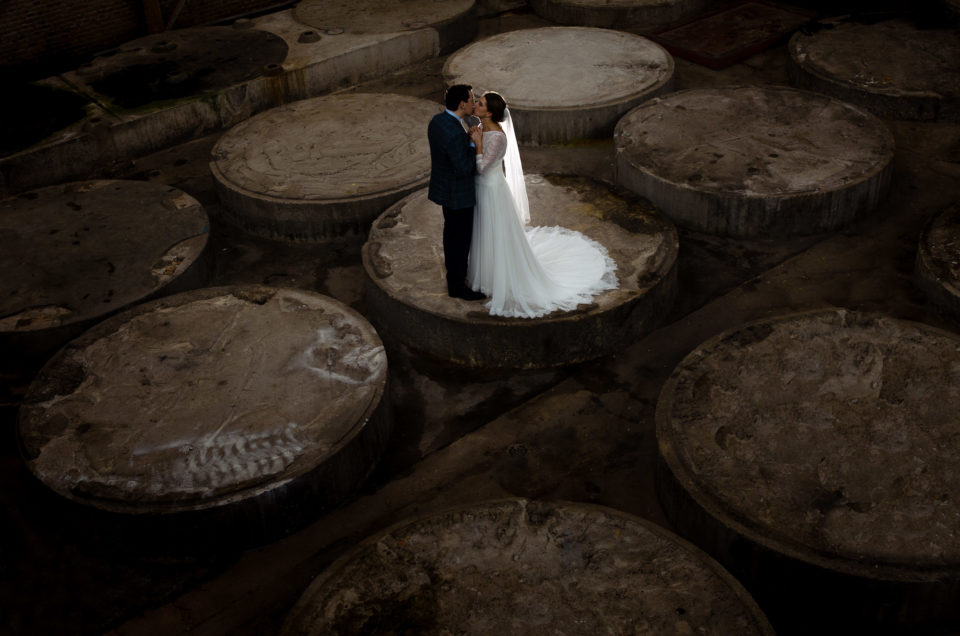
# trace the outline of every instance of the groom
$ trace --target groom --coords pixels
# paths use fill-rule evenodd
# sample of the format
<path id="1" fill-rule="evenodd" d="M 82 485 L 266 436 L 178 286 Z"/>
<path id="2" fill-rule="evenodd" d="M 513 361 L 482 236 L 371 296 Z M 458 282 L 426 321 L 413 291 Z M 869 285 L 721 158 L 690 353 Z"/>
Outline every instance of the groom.
<path id="1" fill-rule="evenodd" d="M 475 147 L 463 127 L 462 118 L 474 112 L 474 98 L 471 86 L 460 84 L 449 87 L 445 95 L 445 111 L 434 116 L 428 125 L 428 135 L 431 157 L 431 173 L 427 199 L 442 206 L 444 219 L 443 243 L 448 296 L 472 301 L 486 298 L 483 294 L 472 290 L 466 285 L 467 265 L 472 235 L 475 198 L 474 174 L 475 170 Z"/>

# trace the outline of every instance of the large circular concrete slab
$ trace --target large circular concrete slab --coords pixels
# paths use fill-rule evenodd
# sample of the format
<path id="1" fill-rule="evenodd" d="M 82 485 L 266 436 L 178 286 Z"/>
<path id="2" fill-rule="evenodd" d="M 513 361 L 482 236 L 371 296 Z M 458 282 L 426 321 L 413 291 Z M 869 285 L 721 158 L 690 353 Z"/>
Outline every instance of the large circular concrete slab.
<path id="1" fill-rule="evenodd" d="M 0 340 L 8 363 L 22 356 L 30 358 L 47 356 L 97 320 L 159 294 L 181 291 L 204 282 L 203 254 L 208 240 L 208 218 L 202 206 L 190 195 L 169 186 L 142 182 L 101 180 L 71 183 L 43 188 L 0 201 L 0 272 Z"/>
<path id="2" fill-rule="evenodd" d="M 427 200 L 425 189 L 411 195 L 387 210 L 374 224 L 362 253 L 366 278 L 366 303 L 373 320 L 383 331 L 411 347 L 441 359 L 472 367 L 539 368 L 569 364 L 614 353 L 643 333 L 650 331 L 671 305 L 676 289 L 676 261 L 678 245 L 676 230 L 645 201 L 625 192 L 612 190 L 608 185 L 582 178 L 527 176 L 532 226 L 561 226 L 581 232 L 604 246 L 616 263 L 619 288 L 599 293 L 590 305 L 582 305 L 572 312 L 554 312 L 538 319 L 492 317 L 481 302 L 468 302 L 447 296 L 443 261 L 441 208 Z"/>
<path id="3" fill-rule="evenodd" d="M 882 117 L 915 120 L 960 120 L 960 31 L 953 29 L 919 29 L 907 21 L 893 20 L 870 24 L 839 20 L 822 23 L 823 28 L 811 33 L 798 32 L 790 39 L 791 80 L 800 87 L 825 93 L 861 106 Z"/>
<path id="4" fill-rule="evenodd" d="M 774 633 L 763 614 L 736 580 L 698 549 L 650 522 L 606 508 L 577 503 L 507 500 L 476 504 L 401 523 L 361 543 L 316 578 L 290 613 L 281 633 L 287 636 L 384 633 L 402 628 L 412 634 L 623 634 L 628 633 L 667 634 L 705 633 L 750 635 Z"/>
<path id="5" fill-rule="evenodd" d="M 673 58 L 661 47 L 648 39 L 628 33 L 603 29 L 570 27 L 549 27 L 508 32 L 480 40 L 451 55 L 443 67 L 445 84 L 467 83 L 473 86 L 476 94 L 493 89 L 505 97 L 513 116 L 519 141 L 539 143 L 560 143 L 578 139 L 610 136 L 619 117 L 642 102 L 671 89 L 674 66 Z"/>
<path id="6" fill-rule="evenodd" d="M 889 186 L 894 150 L 893 136 L 875 116 L 826 96 L 788 88 L 747 86 L 715 89 L 692 89 L 666 95 L 634 109 L 618 123 L 615 135 L 617 182 L 649 199 L 678 224 L 707 233 L 738 236 L 783 236 L 809 234 L 837 229 L 874 209 Z"/>
<path id="7" fill-rule="evenodd" d="M 390 204 L 428 183 L 430 170 L 429 146 L 426 137 L 426 123 L 442 108 L 434 102 L 400 95 L 360 93 L 315 98 L 299 101 L 261 113 L 229 130 L 213 147 L 211 169 L 226 218 L 246 230 L 266 237 L 290 240 L 315 241 L 345 236 L 366 236 L 370 222 Z"/>
<path id="8" fill-rule="evenodd" d="M 130 41 L 78 68 L 77 76 L 100 95 L 122 108 L 132 109 L 157 101 L 176 99 L 225 88 L 261 76 L 267 65 L 278 65 L 284 61 L 288 48 L 282 37 L 257 29 L 238 29 L 230 27 L 196 27 L 163 32 Z"/>
<path id="9" fill-rule="evenodd" d="M 960 204 L 955 204 L 932 217 L 922 232 L 919 242 L 916 267 L 921 285 L 929 297 L 941 310 L 955 321 L 960 322 Z"/>
<path id="10" fill-rule="evenodd" d="M 387 360 L 377 333 L 359 314 L 333 299 L 307 291 L 252 286 L 196 290 L 145 304 L 105 321 L 69 344 L 41 370 L 24 399 L 17 428 L 26 466 L 46 486 L 68 500 L 104 512 L 144 519 L 178 533 L 228 529 L 237 536 L 258 536 L 294 526 L 351 492 L 371 469 L 386 440 L 389 421 L 380 407 L 386 383 Z"/>
<path id="11" fill-rule="evenodd" d="M 713 554 L 751 589 L 774 620 L 792 621 L 795 626 L 811 619 L 837 629 L 850 622 L 860 630 L 885 626 L 956 624 L 960 617 L 960 450 L 955 442 L 960 432 L 960 336 L 920 324 L 838 310 L 829 310 L 768 319 L 726 332 L 702 344 L 678 365 L 662 389 L 655 414 L 662 465 L 658 484 L 664 509 L 679 532 Z"/>
<path id="12" fill-rule="evenodd" d="M 648 29 L 674 22 L 703 10 L 708 6 L 710 0 L 530 0 L 530 6 L 538 15 L 558 24 L 623 29 Z"/>
<path id="13" fill-rule="evenodd" d="M 375 33 L 391 33 L 428 27 L 438 30 L 440 54 L 444 55 L 468 43 L 475 37 L 477 29 L 477 13 L 475 0 L 395 0 L 385 3 L 378 0 L 302 0 L 293 11 L 297 20 L 329 34 L 350 33 L 364 34 Z"/>

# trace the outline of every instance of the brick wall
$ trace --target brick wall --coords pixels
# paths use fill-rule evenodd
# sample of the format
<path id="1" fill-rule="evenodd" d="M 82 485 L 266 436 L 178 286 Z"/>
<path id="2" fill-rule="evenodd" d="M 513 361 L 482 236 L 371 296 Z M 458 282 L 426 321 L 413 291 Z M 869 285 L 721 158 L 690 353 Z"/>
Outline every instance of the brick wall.
<path id="1" fill-rule="evenodd" d="M 60 2 L 45 2 L 38 0 L 0 0 L 0 70 L 39 77 L 75 67 L 95 53 L 148 34 L 142 0 L 68 0 Z M 187 0 L 173 27 L 178 28 L 203 24 L 279 5 L 283 0 Z M 177 0 L 159 0 L 163 21 L 168 21 L 177 4 Z"/>

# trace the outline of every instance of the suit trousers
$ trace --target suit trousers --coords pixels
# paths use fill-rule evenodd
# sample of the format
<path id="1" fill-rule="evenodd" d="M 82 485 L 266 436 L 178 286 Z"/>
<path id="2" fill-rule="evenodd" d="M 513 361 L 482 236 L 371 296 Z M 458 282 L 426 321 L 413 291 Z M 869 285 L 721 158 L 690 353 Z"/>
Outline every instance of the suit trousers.
<path id="1" fill-rule="evenodd" d="M 443 206 L 444 225 L 443 230 L 443 244 L 448 292 L 452 293 L 462 290 L 466 285 L 465 281 L 467 273 L 468 256 L 472 238 L 474 207 L 453 209 Z"/>

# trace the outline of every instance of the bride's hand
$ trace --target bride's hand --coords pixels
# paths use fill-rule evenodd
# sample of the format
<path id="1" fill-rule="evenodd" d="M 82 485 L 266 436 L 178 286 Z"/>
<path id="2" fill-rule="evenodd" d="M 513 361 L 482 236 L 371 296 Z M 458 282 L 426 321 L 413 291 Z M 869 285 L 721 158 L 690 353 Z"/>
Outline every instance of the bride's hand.
<path id="1" fill-rule="evenodd" d="M 482 139 L 482 132 L 480 127 L 474 127 L 469 129 L 469 135 L 472 140 L 476 143 L 480 143 Z"/>

